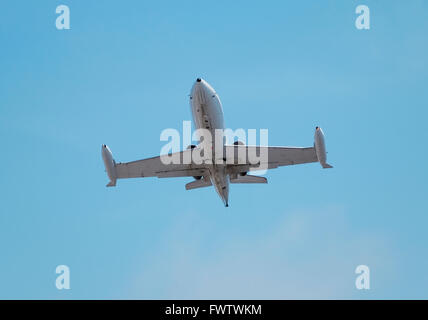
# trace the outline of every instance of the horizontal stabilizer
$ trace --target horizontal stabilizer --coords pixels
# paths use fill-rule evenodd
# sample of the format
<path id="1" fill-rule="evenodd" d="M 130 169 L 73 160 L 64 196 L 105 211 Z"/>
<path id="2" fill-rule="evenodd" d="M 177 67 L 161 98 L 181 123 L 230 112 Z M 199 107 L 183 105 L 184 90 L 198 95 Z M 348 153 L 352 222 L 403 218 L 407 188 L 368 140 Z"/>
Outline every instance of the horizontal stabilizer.
<path id="1" fill-rule="evenodd" d="M 237 177 L 233 178 L 230 179 L 230 183 L 267 183 L 267 179 L 264 177 L 259 176 L 247 175 L 243 176 L 239 175 Z"/>
<path id="2" fill-rule="evenodd" d="M 202 179 L 196 180 L 186 184 L 185 188 L 188 190 L 200 188 L 211 186 L 212 184 L 210 180 L 211 179 L 207 179 L 203 178 Z"/>
<path id="3" fill-rule="evenodd" d="M 321 165 L 323 166 L 321 167 L 326 168 L 332 168 L 334 167 L 326 163 L 325 163 Z"/>

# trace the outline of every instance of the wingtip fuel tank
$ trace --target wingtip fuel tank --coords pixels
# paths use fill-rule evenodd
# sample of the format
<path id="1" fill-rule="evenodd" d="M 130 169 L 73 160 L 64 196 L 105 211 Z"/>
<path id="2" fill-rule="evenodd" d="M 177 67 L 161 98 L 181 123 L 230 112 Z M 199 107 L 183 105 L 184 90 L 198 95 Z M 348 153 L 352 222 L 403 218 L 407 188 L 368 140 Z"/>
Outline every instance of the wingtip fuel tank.
<path id="1" fill-rule="evenodd" d="M 327 155 L 326 151 L 324 134 L 321 128 L 317 126 L 315 130 L 314 139 L 315 150 L 316 152 L 317 158 L 323 168 L 332 168 L 332 166 L 331 165 L 327 163 Z"/>
<path id="2" fill-rule="evenodd" d="M 117 177 L 116 173 L 115 162 L 113 158 L 112 153 L 108 146 L 104 144 L 102 146 L 102 156 L 105 167 L 105 169 L 110 180 L 110 182 L 105 186 L 109 187 L 117 185 L 116 184 Z"/>

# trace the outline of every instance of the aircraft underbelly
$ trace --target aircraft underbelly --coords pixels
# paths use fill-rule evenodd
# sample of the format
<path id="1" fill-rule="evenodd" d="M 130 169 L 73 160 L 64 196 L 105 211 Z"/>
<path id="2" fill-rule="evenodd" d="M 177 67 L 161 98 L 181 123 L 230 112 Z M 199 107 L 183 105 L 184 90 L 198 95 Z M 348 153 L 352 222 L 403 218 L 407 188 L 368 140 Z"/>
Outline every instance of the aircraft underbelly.
<path id="1" fill-rule="evenodd" d="M 205 129 L 210 131 L 214 143 L 215 141 L 216 129 L 224 129 L 224 121 L 221 103 L 216 93 L 208 87 L 196 85 L 193 87 L 190 99 L 191 111 L 196 129 Z M 228 205 L 229 181 L 228 174 L 227 174 L 225 165 L 217 165 L 214 160 L 209 166 L 210 179 L 217 192 L 225 204 Z M 217 159 L 217 155 L 213 154 L 213 159 Z M 215 153 L 215 148 L 213 148 L 213 153 Z"/>

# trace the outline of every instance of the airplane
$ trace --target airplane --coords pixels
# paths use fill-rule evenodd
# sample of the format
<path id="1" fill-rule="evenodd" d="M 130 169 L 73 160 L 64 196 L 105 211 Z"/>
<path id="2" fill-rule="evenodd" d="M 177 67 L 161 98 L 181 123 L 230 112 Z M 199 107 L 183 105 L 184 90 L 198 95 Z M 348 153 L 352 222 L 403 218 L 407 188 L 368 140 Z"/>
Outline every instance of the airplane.
<path id="1" fill-rule="evenodd" d="M 333 168 L 327 162 L 324 134 L 321 128 L 316 126 L 314 137 L 314 146 L 308 147 L 248 146 L 239 141 L 235 141 L 232 145 L 228 145 L 222 139 L 222 153 L 213 150 L 211 158 L 201 163 L 191 162 L 186 164 L 183 158 L 202 147 L 193 145 L 180 152 L 124 163 L 116 163 L 108 146 L 103 143 L 102 148 L 102 156 L 107 174 L 110 180 L 106 187 L 116 186 L 117 179 L 148 177 L 168 178 L 173 177 L 194 177 L 193 181 L 185 185 L 186 190 L 214 186 L 225 206 L 229 207 L 229 184 L 250 183 L 267 183 L 267 179 L 261 176 L 249 175 L 248 172 L 256 170 L 263 164 L 264 168 L 271 169 L 283 166 L 319 162 L 323 168 Z M 190 105 L 194 124 L 197 129 L 205 129 L 214 136 L 216 129 L 224 130 L 223 108 L 218 95 L 211 85 L 203 79 L 197 78 L 192 87 L 190 95 Z M 240 151 L 244 151 L 244 155 L 248 155 L 252 152 L 258 153 L 265 152 L 267 157 L 257 163 L 250 162 L 248 158 L 243 160 L 238 155 Z M 182 160 L 177 163 L 165 163 L 165 156 L 175 156 Z M 230 160 L 225 155 L 233 154 Z"/>

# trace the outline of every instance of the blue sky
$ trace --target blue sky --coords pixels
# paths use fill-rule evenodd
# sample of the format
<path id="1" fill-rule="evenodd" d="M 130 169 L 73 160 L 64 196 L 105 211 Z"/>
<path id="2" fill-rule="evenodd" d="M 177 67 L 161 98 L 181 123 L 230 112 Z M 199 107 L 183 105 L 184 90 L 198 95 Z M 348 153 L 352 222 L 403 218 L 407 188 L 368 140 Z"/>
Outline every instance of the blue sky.
<path id="1" fill-rule="evenodd" d="M 427 1 L 214 1 L 64 1 L 3 1 L 0 6 L 0 131 L 1 143 L 0 298 L 104 299 L 237 298 L 342 298 L 347 299 L 428 298 L 427 207 L 426 133 L 428 64 Z M 192 83 L 200 75 L 216 89 L 222 102 L 227 128 L 268 128 L 270 145 L 312 146 L 314 126 L 320 125 L 325 131 L 329 160 L 335 169 L 323 170 L 316 164 L 278 168 L 267 173 L 268 185 L 232 185 L 229 208 L 225 208 L 213 188 L 185 191 L 184 186 L 190 179 L 138 179 L 118 182 L 117 188 L 104 188 L 107 181 L 100 153 L 101 144 L 108 143 L 117 161 L 129 161 L 157 155 L 164 143 L 158 139 L 163 128 L 181 128 L 182 121 L 191 119 L 188 96 Z M 363 263 L 371 268 L 371 290 L 361 292 L 355 288 L 355 267 Z M 59 291 L 55 286 L 55 268 L 62 263 L 71 268 L 71 289 Z M 71 7 L 71 30 L 57 31 L 55 7 L 61 3 Z M 371 12 L 371 30 L 355 29 L 355 7 L 360 4 L 368 5 Z"/>

